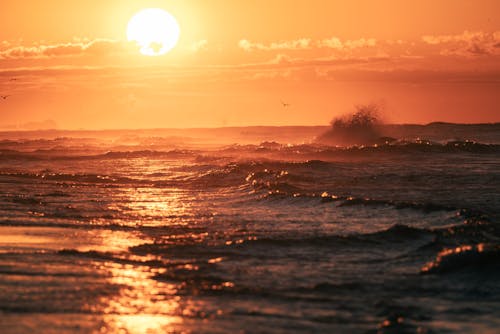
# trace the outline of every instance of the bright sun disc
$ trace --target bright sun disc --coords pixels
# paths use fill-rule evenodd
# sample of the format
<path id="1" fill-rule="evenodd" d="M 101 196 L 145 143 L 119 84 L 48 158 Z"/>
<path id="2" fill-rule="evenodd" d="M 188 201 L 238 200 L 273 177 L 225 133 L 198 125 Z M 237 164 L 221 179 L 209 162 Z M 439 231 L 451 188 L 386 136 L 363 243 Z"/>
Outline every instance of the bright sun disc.
<path id="1" fill-rule="evenodd" d="M 180 33 L 180 28 L 175 18 L 167 12 L 158 8 L 149 8 L 140 11 L 131 18 L 127 27 L 127 37 L 129 41 L 135 41 L 140 47 L 140 51 L 143 55 L 152 56 L 157 56 L 165 54 L 175 47 L 178 41 Z"/>

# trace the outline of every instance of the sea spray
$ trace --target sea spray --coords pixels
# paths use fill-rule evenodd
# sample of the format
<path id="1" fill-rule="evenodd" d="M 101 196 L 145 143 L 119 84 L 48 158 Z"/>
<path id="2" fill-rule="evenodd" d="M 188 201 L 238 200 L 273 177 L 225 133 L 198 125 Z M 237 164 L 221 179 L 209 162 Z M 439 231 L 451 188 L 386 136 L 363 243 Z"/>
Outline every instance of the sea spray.
<path id="1" fill-rule="evenodd" d="M 380 119 L 381 107 L 377 104 L 367 104 L 365 105 L 359 105 L 355 106 L 355 112 L 350 114 L 334 118 L 331 122 L 331 128 L 326 132 L 320 135 L 316 141 L 320 143 L 331 145 L 362 145 L 378 143 L 381 139 L 381 128 L 382 123 Z"/>

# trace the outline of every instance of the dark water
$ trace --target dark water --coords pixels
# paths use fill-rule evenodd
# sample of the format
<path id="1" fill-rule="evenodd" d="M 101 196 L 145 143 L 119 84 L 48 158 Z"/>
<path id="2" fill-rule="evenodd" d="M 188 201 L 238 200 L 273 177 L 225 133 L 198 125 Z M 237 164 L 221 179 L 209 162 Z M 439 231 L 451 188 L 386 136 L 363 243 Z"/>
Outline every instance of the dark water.
<path id="1" fill-rule="evenodd" d="M 496 333 L 500 327 L 500 167 L 500 129 L 477 126 L 469 131 L 451 127 L 447 133 L 425 128 L 432 141 L 416 139 L 416 133 L 408 132 L 404 140 L 376 146 L 336 147 L 308 144 L 199 145 L 190 140 L 142 136 L 125 139 L 81 138 L 34 139 L 18 138 L 0 141 L 0 333 L 161 333 L 172 332 L 215 333 Z M 465 141 L 482 133 L 482 143 Z M 448 134 L 462 131 L 460 141 Z"/>

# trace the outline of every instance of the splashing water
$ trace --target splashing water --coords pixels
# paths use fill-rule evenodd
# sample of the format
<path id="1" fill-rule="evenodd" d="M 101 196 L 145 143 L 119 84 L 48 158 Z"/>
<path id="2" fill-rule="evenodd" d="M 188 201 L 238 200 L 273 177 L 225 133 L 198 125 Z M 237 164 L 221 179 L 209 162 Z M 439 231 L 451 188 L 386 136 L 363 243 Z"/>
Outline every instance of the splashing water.
<path id="1" fill-rule="evenodd" d="M 380 142 L 381 132 L 380 127 L 381 123 L 380 118 L 381 107 L 376 104 L 370 104 L 366 105 L 359 105 L 355 107 L 356 111 L 354 113 L 333 119 L 331 123 L 331 128 L 317 138 L 317 142 L 332 145 L 359 145 L 374 144 Z"/>

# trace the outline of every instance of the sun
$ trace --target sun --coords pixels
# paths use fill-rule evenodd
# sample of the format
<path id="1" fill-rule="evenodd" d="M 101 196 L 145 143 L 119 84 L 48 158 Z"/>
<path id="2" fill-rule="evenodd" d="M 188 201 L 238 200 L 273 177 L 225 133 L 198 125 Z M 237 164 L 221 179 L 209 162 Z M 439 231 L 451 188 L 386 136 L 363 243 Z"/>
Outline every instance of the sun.
<path id="1" fill-rule="evenodd" d="M 175 47 L 179 39 L 180 33 L 180 28 L 175 18 L 165 10 L 157 8 L 148 8 L 140 11 L 133 16 L 128 23 L 127 30 L 127 40 L 134 41 L 140 46 L 140 51 L 143 55 L 152 56 L 157 56 L 164 55 Z"/>

